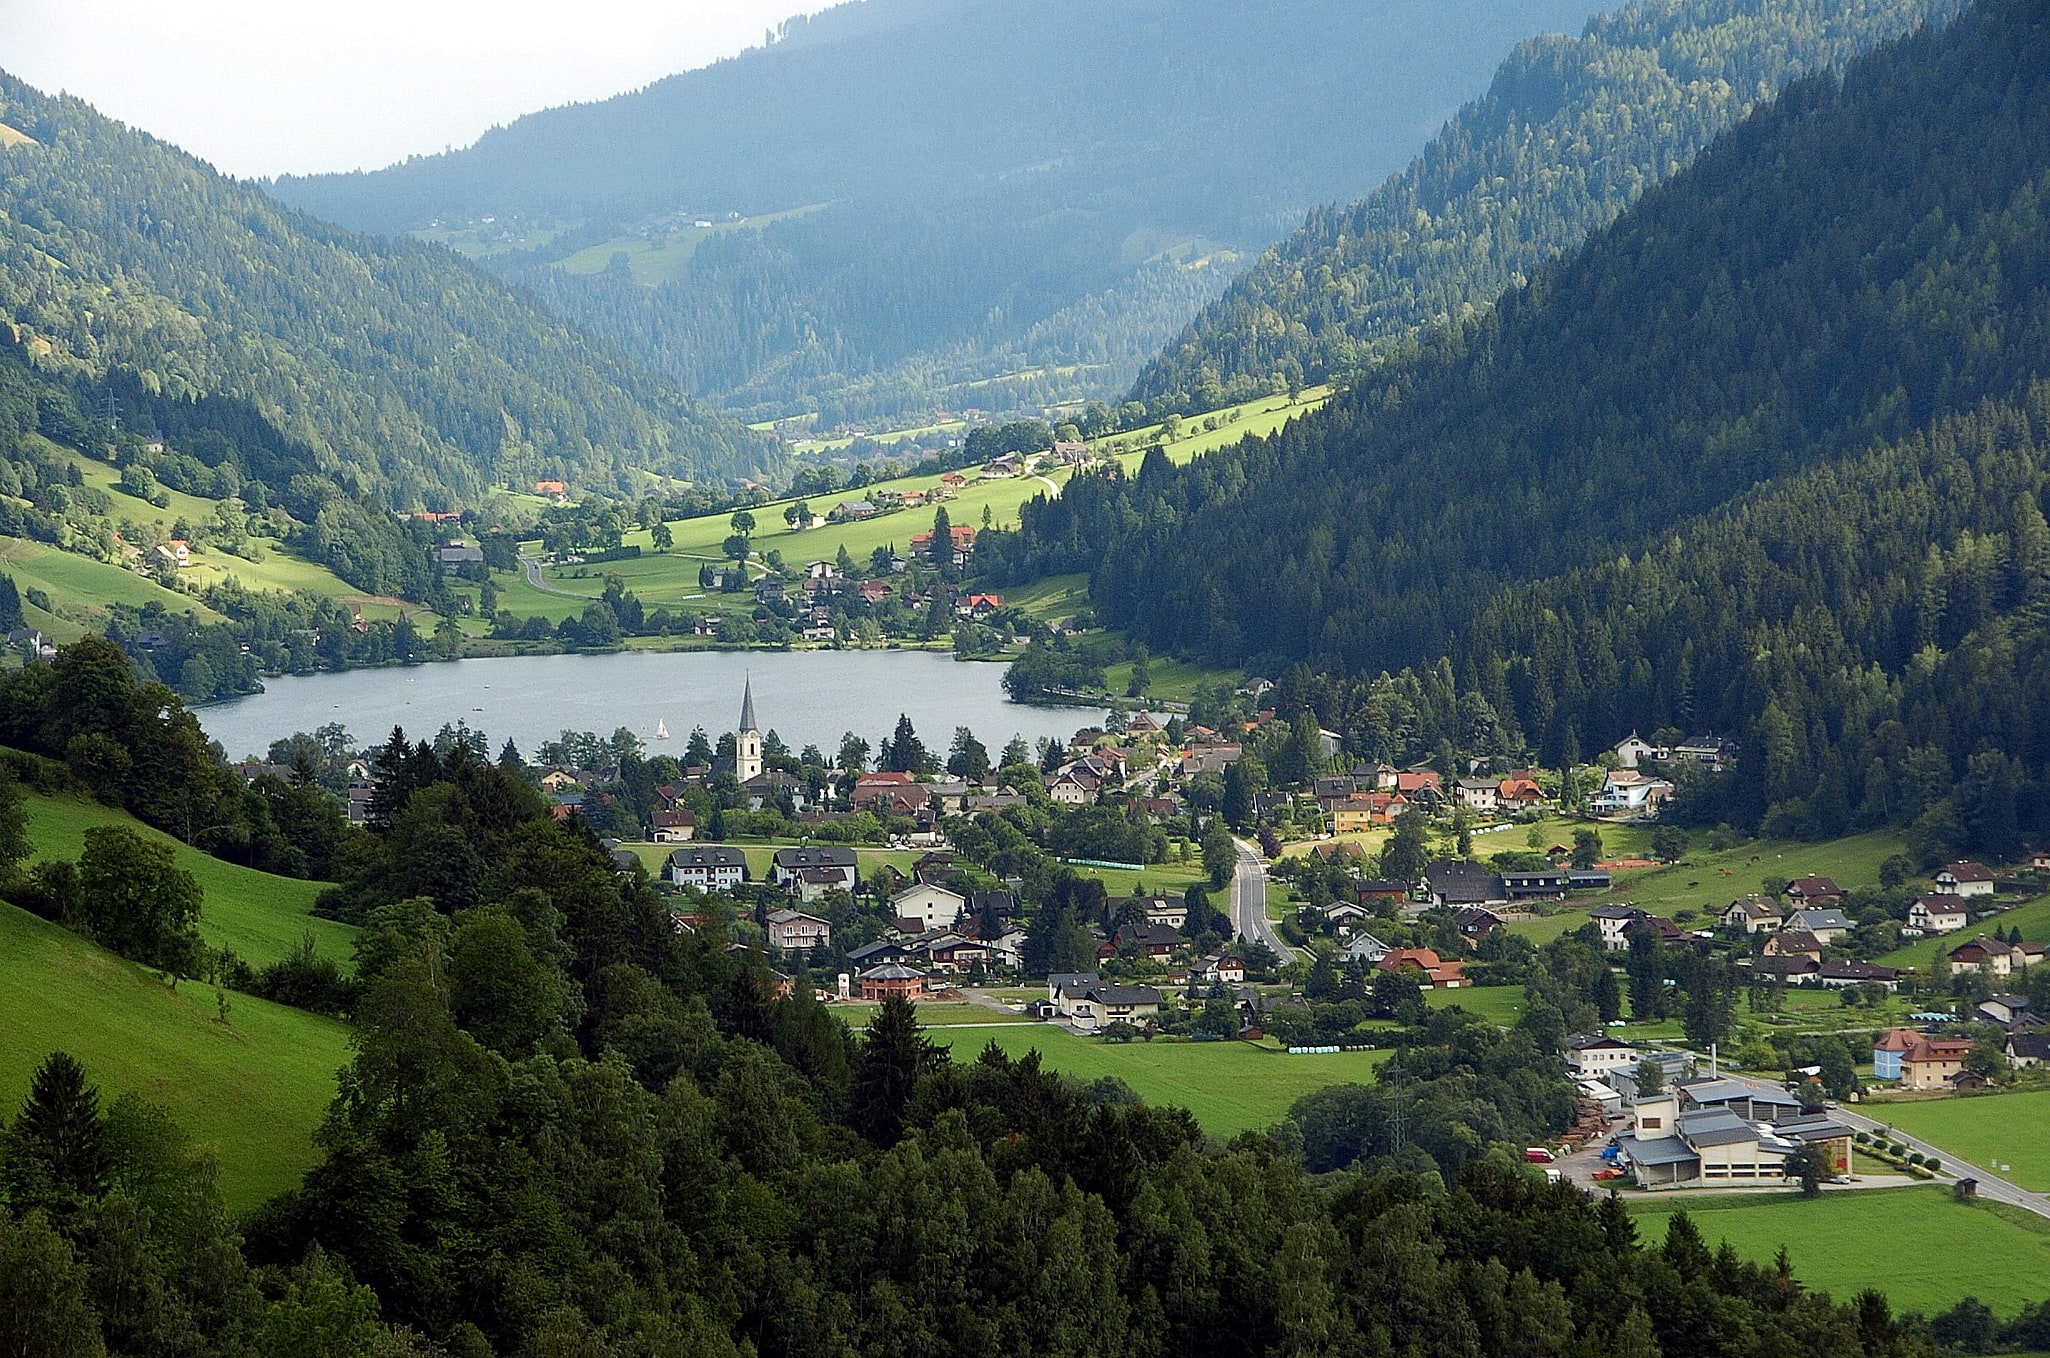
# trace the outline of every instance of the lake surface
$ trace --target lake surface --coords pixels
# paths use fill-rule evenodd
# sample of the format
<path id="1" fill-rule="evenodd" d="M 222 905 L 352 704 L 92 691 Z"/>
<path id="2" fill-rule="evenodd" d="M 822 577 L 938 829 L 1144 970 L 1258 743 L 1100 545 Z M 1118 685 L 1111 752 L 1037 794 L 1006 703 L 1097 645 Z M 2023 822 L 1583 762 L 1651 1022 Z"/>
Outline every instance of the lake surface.
<path id="1" fill-rule="evenodd" d="M 418 741 L 459 720 L 488 734 L 493 755 L 509 736 L 527 756 L 565 729 L 607 734 L 624 725 L 646 740 L 650 752 L 680 755 L 693 726 L 703 726 L 714 741 L 737 725 L 744 683 L 751 678 L 758 722 L 794 750 L 816 743 L 830 758 L 849 729 L 876 746 L 906 713 L 928 749 L 944 758 L 956 727 L 967 725 L 995 756 L 1012 736 L 1064 738 L 1106 716 L 1100 709 L 1032 707 L 1009 702 L 1002 688 L 1003 665 L 959 662 L 935 653 L 874 651 L 701 652 L 631 652 L 474 660 L 267 679 L 265 693 L 201 708 L 195 715 L 232 760 L 265 753 L 272 741 L 334 721 L 343 724 L 360 747 L 382 743 L 396 724 Z M 672 739 L 656 740 L 657 722 L 666 722 Z"/>

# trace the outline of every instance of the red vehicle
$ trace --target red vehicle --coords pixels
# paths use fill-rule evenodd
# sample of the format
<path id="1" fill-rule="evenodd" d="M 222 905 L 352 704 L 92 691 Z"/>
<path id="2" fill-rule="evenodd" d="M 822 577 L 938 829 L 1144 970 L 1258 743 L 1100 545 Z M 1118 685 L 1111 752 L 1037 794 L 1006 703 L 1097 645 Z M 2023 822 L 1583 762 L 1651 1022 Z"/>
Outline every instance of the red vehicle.
<path id="1" fill-rule="evenodd" d="M 1555 1156 L 1550 1150 L 1544 1147 L 1528 1147 L 1524 1153 L 1525 1160 L 1530 1163 L 1549 1164 L 1555 1162 Z"/>

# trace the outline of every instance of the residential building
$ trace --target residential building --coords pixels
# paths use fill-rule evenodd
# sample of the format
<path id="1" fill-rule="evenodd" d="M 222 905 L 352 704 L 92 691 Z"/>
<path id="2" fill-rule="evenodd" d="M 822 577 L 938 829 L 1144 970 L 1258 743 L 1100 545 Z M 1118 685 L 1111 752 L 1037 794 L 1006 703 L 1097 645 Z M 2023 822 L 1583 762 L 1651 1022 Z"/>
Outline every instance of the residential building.
<path id="1" fill-rule="evenodd" d="M 1850 933 L 1853 927 L 1852 923 L 1840 910 L 1833 908 L 1805 908 L 1793 912 L 1786 920 L 1785 930 L 1807 931 L 1825 945 Z"/>
<path id="2" fill-rule="evenodd" d="M 1738 750 L 1734 742 L 1720 736 L 1709 734 L 1688 737 L 1672 747 L 1670 756 L 1673 761 L 1699 763 L 1718 769 L 1735 760 Z"/>
<path id="3" fill-rule="evenodd" d="M 1500 874 L 1504 893 L 1511 901 L 1540 899 L 1547 900 L 1563 900 L 1571 887 L 1571 873 L 1557 868 L 1535 871 L 1506 871 Z"/>
<path id="4" fill-rule="evenodd" d="M 1481 906 L 1464 906 L 1453 911 L 1453 923 L 1458 932 L 1470 941 L 1478 942 L 1503 927 L 1503 920 L 1494 912 Z"/>
<path id="5" fill-rule="evenodd" d="M 1347 942 L 1343 955 L 1349 960 L 1361 960 L 1371 965 L 1378 963 L 1392 951 L 1389 946 L 1370 933 L 1362 931 L 1354 934 Z"/>
<path id="6" fill-rule="evenodd" d="M 2026 1069 L 2050 1062 L 2050 1033 L 2011 1033 L 2006 1042 L 2005 1053 L 2011 1065 L 2018 1069 Z"/>
<path id="7" fill-rule="evenodd" d="M 1606 950 L 1613 952 L 1627 951 L 1629 945 L 1628 932 L 1631 926 L 1647 916 L 1645 912 L 1635 907 L 1618 905 L 1597 907 L 1590 912 L 1590 920 L 1596 924 L 1601 942 Z"/>
<path id="8" fill-rule="evenodd" d="M 1118 1022 L 1136 1024 L 1158 1015 L 1161 1003 L 1161 993 L 1156 987 L 1108 984 L 1100 982 L 1089 987 L 1070 1001 L 1067 1015 L 1077 1028 L 1088 1030 L 1102 1028 Z"/>
<path id="9" fill-rule="evenodd" d="M 1955 894 L 1939 893 L 1919 897 L 1910 905 L 1907 915 L 1907 926 L 1924 934 L 1942 934 L 1960 931 L 1967 926 L 1969 919 L 1968 909 L 1964 898 Z"/>
<path id="10" fill-rule="evenodd" d="M 886 815 L 895 813 L 897 807 L 909 800 L 913 809 L 924 804 L 924 798 L 915 791 L 915 779 L 911 773 L 878 771 L 859 775 L 851 792 L 850 800 L 854 810 L 872 810 Z"/>
<path id="11" fill-rule="evenodd" d="M 777 886 L 794 892 L 805 879 L 805 873 L 816 871 L 827 874 L 843 889 L 851 892 L 858 884 L 858 858 L 854 849 L 834 846 L 786 848 L 777 849 L 772 857 L 771 881 Z"/>
<path id="12" fill-rule="evenodd" d="M 925 974 L 913 968 L 897 962 L 878 966 L 859 974 L 859 997 L 865 1001 L 880 1001 L 896 997 L 914 1001 L 925 993 Z"/>
<path id="13" fill-rule="evenodd" d="M 1048 1001 L 1061 1017 L 1072 1017 L 1074 1007 L 1088 990 L 1103 983 L 1099 974 L 1093 973 L 1054 973 L 1047 978 L 1048 992 Z"/>
<path id="14" fill-rule="evenodd" d="M 1423 890 L 1432 906 L 1442 907 L 1507 905 L 1509 897 L 1502 878 L 1478 863 L 1461 860 L 1439 860 L 1428 865 L 1423 876 Z"/>
<path id="15" fill-rule="evenodd" d="M 1768 958 L 1788 958 L 1801 957 L 1820 965 L 1824 946 L 1822 940 L 1812 933 L 1805 930 L 1787 928 L 1769 937 L 1762 948 L 1762 955 Z"/>
<path id="16" fill-rule="evenodd" d="M 1642 760 L 1663 758 L 1664 752 L 1641 738 L 1634 730 L 1615 745 L 1612 751 L 1623 768 L 1636 769 Z"/>
<path id="17" fill-rule="evenodd" d="M 1973 861 L 1959 861 L 1940 869 L 1932 879 L 1941 892 L 1960 897 L 1968 901 L 1980 898 L 1989 898 L 1995 894 L 1995 880 L 1993 872 L 1984 865 Z"/>
<path id="18" fill-rule="evenodd" d="M 785 910 L 770 912 L 765 920 L 768 946 L 786 954 L 809 952 L 814 949 L 830 946 L 831 928 L 826 920 L 794 910 Z"/>
<path id="19" fill-rule="evenodd" d="M 890 898 L 891 911 L 901 931 L 914 933 L 939 928 L 950 928 L 959 920 L 967 905 L 966 897 L 943 887 L 919 882 L 898 892 Z"/>
<path id="20" fill-rule="evenodd" d="M 2012 945 L 1985 935 L 1979 935 L 1970 941 L 1950 950 L 1948 961 L 1953 972 L 1976 972 L 1991 979 L 2002 979 L 2044 959 L 2044 945 L 2030 942 Z"/>
<path id="21" fill-rule="evenodd" d="M 1798 907 L 1830 906 L 1838 904 L 1846 894 L 1829 876 L 1807 875 L 1790 882 L 1785 893 Z"/>
<path id="22" fill-rule="evenodd" d="M 671 883 L 677 887 L 711 891 L 727 890 L 742 883 L 748 877 L 745 854 L 738 848 L 719 846 L 706 846 L 675 850 L 667 861 L 667 875 Z"/>
<path id="23" fill-rule="evenodd" d="M 1893 1029 L 1882 1035 L 1872 1048 L 1875 1079 L 1898 1081 L 1901 1088 L 1912 1090 L 1942 1089 L 1949 1087 L 1949 1078 L 1960 1072 L 1974 1045 L 1969 1039 L 1936 1037 L 1908 1029 Z"/>
<path id="24" fill-rule="evenodd" d="M 1460 778 L 1455 783 L 1455 795 L 1459 804 L 1467 809 L 1489 814 L 1495 813 L 1499 806 L 1500 783 L 1496 780 L 1477 778 Z"/>
<path id="25" fill-rule="evenodd" d="M 657 843 L 679 843 L 692 841 L 698 820 L 692 810 L 680 809 L 655 811 L 652 817 L 653 841 Z"/>
<path id="26" fill-rule="evenodd" d="M 1975 1017 L 2010 1031 L 2017 1027 L 2038 1025 L 2045 1020 L 2031 1010 L 2027 995 L 2003 994 L 1991 996 L 1977 1004 L 1974 1009 Z"/>
<path id="27" fill-rule="evenodd" d="M 1786 913 L 1775 898 L 1757 895 L 1737 899 L 1722 911 L 1719 917 L 1720 923 L 1727 928 L 1740 930 L 1747 934 L 1771 933 L 1781 929 Z"/>
<path id="28" fill-rule="evenodd" d="M 1186 941 L 1176 928 L 1163 924 L 1146 923 L 1123 925 L 1099 948 L 1098 957 L 1107 959 L 1129 949 L 1136 949 L 1140 954 L 1155 960 L 1164 960 L 1185 946 Z"/>

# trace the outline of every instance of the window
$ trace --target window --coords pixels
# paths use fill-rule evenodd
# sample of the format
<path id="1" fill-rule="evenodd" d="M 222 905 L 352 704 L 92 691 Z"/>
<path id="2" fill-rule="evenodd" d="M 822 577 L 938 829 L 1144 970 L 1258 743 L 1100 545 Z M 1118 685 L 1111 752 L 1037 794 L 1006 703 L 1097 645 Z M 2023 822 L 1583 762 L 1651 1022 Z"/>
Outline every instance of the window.
<path id="1" fill-rule="evenodd" d="M 1662 1124 L 1660 1119 L 1656 1117 L 1646 1117 L 1640 1119 L 1640 1128 L 1647 1130 L 1655 1130 L 1660 1129 Z"/>

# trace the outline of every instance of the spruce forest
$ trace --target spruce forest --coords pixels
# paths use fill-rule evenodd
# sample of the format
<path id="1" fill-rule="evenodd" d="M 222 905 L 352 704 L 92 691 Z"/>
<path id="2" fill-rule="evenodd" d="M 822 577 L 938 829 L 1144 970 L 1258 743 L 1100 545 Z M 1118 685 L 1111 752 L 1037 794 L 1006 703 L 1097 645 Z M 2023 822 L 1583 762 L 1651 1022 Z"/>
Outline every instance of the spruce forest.
<path id="1" fill-rule="evenodd" d="M 1298 693 L 1359 750 L 1406 758 L 1442 736 L 1479 751 L 1528 738 L 1548 763 L 1577 758 L 1618 730 L 1680 726 L 1737 732 L 1754 777 L 1724 780 L 1701 818 L 1822 836 L 1855 824 L 1929 822 L 1938 846 L 1999 851 L 2039 822 L 2026 788 L 2048 771 L 2038 715 L 2045 433 L 2041 357 L 2050 329 L 2043 195 L 2050 158 L 2050 30 L 2032 5 L 1994 2 L 1849 66 L 1801 80 L 1565 261 L 1281 434 L 1179 467 L 1151 458 L 1131 480 L 1092 477 L 1025 511 L 1021 531 L 985 544 L 1006 579 L 1086 569 L 1101 616 L 1153 646 L 1255 668 L 1306 666 Z"/>

